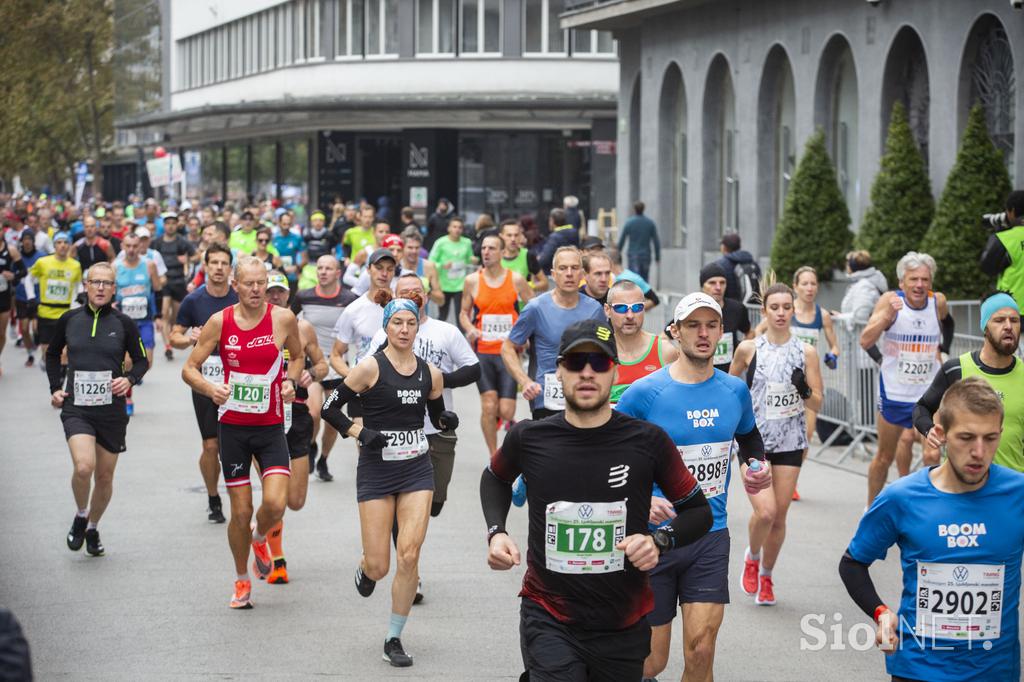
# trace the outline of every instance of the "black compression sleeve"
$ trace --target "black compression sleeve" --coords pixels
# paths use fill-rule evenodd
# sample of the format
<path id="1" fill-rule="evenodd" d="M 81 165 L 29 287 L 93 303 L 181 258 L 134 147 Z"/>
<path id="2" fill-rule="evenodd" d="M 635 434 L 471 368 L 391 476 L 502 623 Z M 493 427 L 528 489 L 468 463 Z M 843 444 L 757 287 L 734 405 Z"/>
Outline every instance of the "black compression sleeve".
<path id="1" fill-rule="evenodd" d="M 512 500 L 512 484 L 503 481 L 493 474 L 488 466 L 483 471 L 480 483 L 480 498 L 485 521 L 488 528 L 488 539 L 498 532 L 505 532 L 505 525 Z"/>
<path id="2" fill-rule="evenodd" d="M 1011 260 L 1009 254 L 1004 246 L 1002 242 L 996 234 L 990 235 L 981 255 L 979 262 L 980 269 L 986 274 L 990 276 L 998 276 L 1003 270 L 1011 265 Z"/>
<path id="3" fill-rule="evenodd" d="M 881 352 L 876 344 L 864 350 L 867 354 L 876 364 L 881 365 L 883 358 Z"/>
<path id="4" fill-rule="evenodd" d="M 713 515 L 709 504 L 701 489 L 698 485 L 692 494 L 684 500 L 673 503 L 676 516 L 664 530 L 668 531 L 673 538 L 673 547 L 681 547 L 696 541 L 705 535 L 711 528 L 713 524 Z"/>
<path id="5" fill-rule="evenodd" d="M 443 388 L 455 388 L 469 385 L 474 383 L 479 379 L 481 371 L 479 361 L 472 364 L 461 367 L 450 373 L 443 373 Z"/>
<path id="6" fill-rule="evenodd" d="M 954 383 L 962 378 L 962 370 L 959 357 L 947 360 L 929 387 L 917 402 L 913 409 L 913 426 L 922 434 L 926 436 L 934 425 L 934 414 L 938 409 L 945 392 Z"/>
<path id="7" fill-rule="evenodd" d="M 47 348 L 46 357 L 46 371 L 51 394 L 62 387 L 61 366 L 61 356 L 66 344 L 67 317 L 76 313 L 70 310 L 59 318 L 51 341 Z"/>
<path id="8" fill-rule="evenodd" d="M 952 314 L 947 313 L 947 316 L 940 321 L 942 336 L 942 340 L 940 346 L 940 350 L 944 353 L 949 353 L 954 338 L 955 328 L 955 321 Z"/>
<path id="9" fill-rule="evenodd" d="M 439 424 L 439 419 L 442 412 L 446 409 L 442 394 L 436 398 L 428 399 L 427 404 L 427 410 L 431 424 L 438 430 L 443 430 Z"/>
<path id="10" fill-rule="evenodd" d="M 656 306 L 660 304 L 660 300 L 657 294 L 653 288 L 652 288 L 643 296 L 652 302 L 653 306 Z"/>
<path id="11" fill-rule="evenodd" d="M 839 566 L 839 574 L 849 594 L 858 607 L 874 620 L 875 609 L 884 604 L 875 587 L 869 572 L 869 565 L 857 561 L 846 551 L 840 561 Z"/>
<path id="12" fill-rule="evenodd" d="M 763 439 L 756 425 L 751 431 L 746 434 L 736 434 L 735 439 L 739 446 L 739 458 L 744 463 L 748 463 L 750 459 L 765 460 L 765 449 Z"/>
<path id="13" fill-rule="evenodd" d="M 359 395 L 343 382 L 327 398 L 321 410 L 321 417 L 344 437 L 348 438 L 348 431 L 354 423 L 344 414 L 343 406 Z"/>

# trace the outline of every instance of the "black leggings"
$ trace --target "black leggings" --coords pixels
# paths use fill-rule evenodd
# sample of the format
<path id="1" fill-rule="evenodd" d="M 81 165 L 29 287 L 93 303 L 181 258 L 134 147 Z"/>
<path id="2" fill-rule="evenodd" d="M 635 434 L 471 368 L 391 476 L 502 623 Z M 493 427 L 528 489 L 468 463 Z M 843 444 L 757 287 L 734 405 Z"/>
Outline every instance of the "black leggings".
<path id="1" fill-rule="evenodd" d="M 462 291 L 456 292 L 444 292 L 445 302 L 440 306 L 438 319 L 442 321 L 447 321 L 450 308 L 454 304 L 455 311 L 454 312 L 456 320 L 452 323 L 458 325 L 458 317 L 461 306 Z"/>

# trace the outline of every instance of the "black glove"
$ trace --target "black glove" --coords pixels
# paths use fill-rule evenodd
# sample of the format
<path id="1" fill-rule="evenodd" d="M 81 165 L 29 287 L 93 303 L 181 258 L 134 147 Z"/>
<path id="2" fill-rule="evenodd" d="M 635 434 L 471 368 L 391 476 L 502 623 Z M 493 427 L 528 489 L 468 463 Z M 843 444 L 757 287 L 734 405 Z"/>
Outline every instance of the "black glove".
<path id="1" fill-rule="evenodd" d="M 812 391 L 807 382 L 804 372 L 801 368 L 798 367 L 793 369 L 791 376 L 791 383 L 796 389 L 801 398 L 806 400 L 811 397 Z"/>
<path id="2" fill-rule="evenodd" d="M 455 412 L 448 410 L 444 410 L 438 418 L 438 426 L 441 431 L 455 431 L 458 427 L 460 422 L 458 416 Z"/>
<path id="3" fill-rule="evenodd" d="M 365 447 L 372 450 L 379 450 L 384 448 L 388 443 L 387 438 L 382 434 L 374 430 L 363 427 L 357 438 L 358 442 Z"/>

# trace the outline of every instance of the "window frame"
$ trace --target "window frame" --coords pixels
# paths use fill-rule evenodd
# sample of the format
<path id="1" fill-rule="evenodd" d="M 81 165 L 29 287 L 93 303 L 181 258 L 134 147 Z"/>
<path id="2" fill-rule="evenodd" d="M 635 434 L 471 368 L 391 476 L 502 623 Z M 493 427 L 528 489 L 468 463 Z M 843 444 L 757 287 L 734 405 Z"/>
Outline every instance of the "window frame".
<path id="1" fill-rule="evenodd" d="M 570 57 L 572 36 L 570 30 L 563 28 L 563 49 L 559 51 L 551 51 L 549 43 L 550 33 L 551 9 L 550 0 L 539 0 L 542 4 L 541 17 L 541 51 L 528 51 L 527 46 L 527 35 L 526 37 L 528 2 L 522 2 L 523 11 L 522 56 L 526 58 L 549 57 Z"/>

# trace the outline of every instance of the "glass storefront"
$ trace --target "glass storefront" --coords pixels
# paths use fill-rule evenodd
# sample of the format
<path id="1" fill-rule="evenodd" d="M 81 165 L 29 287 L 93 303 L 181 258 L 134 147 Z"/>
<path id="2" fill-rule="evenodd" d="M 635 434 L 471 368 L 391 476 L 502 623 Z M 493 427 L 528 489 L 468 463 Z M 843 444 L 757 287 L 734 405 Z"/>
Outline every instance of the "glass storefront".
<path id="1" fill-rule="evenodd" d="M 244 205 L 247 201 L 247 182 L 248 172 L 247 145 L 234 145 L 227 148 L 227 173 L 226 202 L 234 203 L 236 207 Z"/>
<path id="2" fill-rule="evenodd" d="M 251 176 L 249 184 L 249 193 L 256 202 L 276 197 L 276 144 L 272 142 L 251 145 Z"/>

